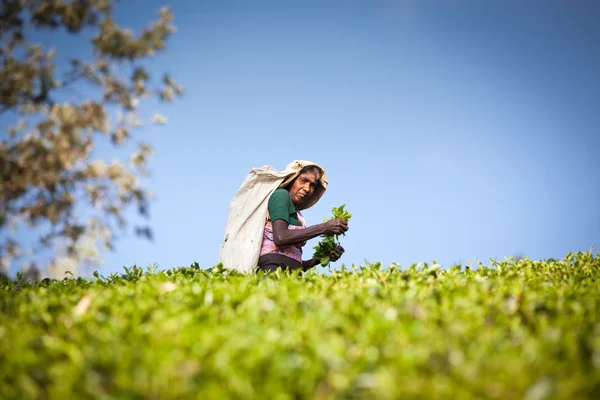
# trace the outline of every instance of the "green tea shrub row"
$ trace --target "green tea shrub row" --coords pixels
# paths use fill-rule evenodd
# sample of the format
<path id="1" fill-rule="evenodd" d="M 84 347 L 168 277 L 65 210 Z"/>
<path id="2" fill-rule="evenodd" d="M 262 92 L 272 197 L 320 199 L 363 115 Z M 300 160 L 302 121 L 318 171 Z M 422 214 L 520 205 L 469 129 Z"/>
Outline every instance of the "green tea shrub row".
<path id="1" fill-rule="evenodd" d="M 194 266 L 163 271 L 128 268 L 124 273 L 90 279 L 74 278 L 36 282 L 0 281 L 0 399 L 141 399 L 226 398 L 249 399 L 414 398 L 491 399 L 600 399 L 600 258 L 590 253 L 575 253 L 558 260 L 533 261 L 528 259 L 491 262 L 489 266 L 453 266 L 443 270 L 438 264 L 382 267 L 378 264 L 344 267 L 324 275 L 315 271 L 242 275 L 216 267 L 210 272 Z"/>

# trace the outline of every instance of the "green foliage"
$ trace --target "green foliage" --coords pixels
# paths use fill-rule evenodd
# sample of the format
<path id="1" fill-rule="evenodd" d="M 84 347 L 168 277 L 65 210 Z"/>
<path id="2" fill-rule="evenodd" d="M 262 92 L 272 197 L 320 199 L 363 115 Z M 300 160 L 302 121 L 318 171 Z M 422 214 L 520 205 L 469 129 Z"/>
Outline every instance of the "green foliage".
<path id="1" fill-rule="evenodd" d="M 216 266 L 209 272 L 194 266 L 166 271 L 127 269 L 125 273 L 86 279 L 45 280 L 38 282 L 0 280 L 0 399 L 102 399 L 125 398 L 164 399 L 199 398 L 292 398 L 463 399 L 600 399 L 600 258 L 590 253 L 576 253 L 559 260 L 536 261 L 511 259 L 475 268 L 458 266 L 442 269 L 437 265 L 415 265 L 403 270 L 397 264 L 384 269 L 378 264 L 334 270 L 328 275 L 306 272 L 241 275 Z"/>
<path id="2" fill-rule="evenodd" d="M 339 235 L 323 235 L 323 238 L 314 248 L 313 258 L 317 259 L 323 267 L 328 266 L 330 261 L 330 257 L 332 253 L 339 244 Z M 346 210 L 344 210 L 345 205 L 332 209 L 333 216 L 330 218 L 324 217 L 324 222 L 335 219 L 339 219 L 349 221 L 351 218 L 351 214 Z"/>

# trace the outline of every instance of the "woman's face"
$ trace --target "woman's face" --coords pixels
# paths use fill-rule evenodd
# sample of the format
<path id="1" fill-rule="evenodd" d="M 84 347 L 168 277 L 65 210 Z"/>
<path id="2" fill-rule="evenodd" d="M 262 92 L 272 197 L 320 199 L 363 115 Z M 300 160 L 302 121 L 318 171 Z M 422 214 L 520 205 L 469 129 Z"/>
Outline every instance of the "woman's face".
<path id="1" fill-rule="evenodd" d="M 298 176 L 292 185 L 289 191 L 290 192 L 290 196 L 294 204 L 297 205 L 303 200 L 309 197 L 313 194 L 317 184 L 317 177 L 314 172 L 310 171 L 311 172 L 306 172 Z"/>

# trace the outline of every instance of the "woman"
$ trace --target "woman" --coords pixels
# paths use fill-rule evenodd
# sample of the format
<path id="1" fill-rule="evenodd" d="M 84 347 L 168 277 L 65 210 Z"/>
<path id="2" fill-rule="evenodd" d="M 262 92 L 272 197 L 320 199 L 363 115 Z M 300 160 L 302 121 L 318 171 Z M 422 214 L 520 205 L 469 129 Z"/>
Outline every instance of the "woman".
<path id="1" fill-rule="evenodd" d="M 278 268 L 305 271 L 318 265 L 319 261 L 313 258 L 302 260 L 302 248 L 308 240 L 324 234 L 344 234 L 348 229 L 348 222 L 336 219 L 308 227 L 300 211 L 314 205 L 322 195 L 326 188 L 325 172 L 318 165 L 307 165 L 288 183 L 284 182 L 282 187 L 274 191 L 270 197 L 268 203 L 267 220 L 264 227 L 263 237 L 258 264 L 259 269 L 268 272 L 274 271 Z M 344 252 L 343 246 L 338 246 L 331 255 L 330 261 L 337 261 Z"/>

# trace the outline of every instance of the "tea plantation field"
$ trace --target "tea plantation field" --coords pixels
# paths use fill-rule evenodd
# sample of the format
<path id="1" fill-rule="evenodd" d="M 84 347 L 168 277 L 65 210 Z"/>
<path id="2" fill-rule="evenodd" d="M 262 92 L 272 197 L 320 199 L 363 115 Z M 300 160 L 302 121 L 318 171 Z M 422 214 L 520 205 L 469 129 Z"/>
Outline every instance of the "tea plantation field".
<path id="1" fill-rule="evenodd" d="M 320 274 L 314 272 L 243 276 L 216 268 L 209 273 L 195 265 L 163 271 L 126 269 L 124 273 L 90 280 L 69 278 L 36 282 L 0 281 L 0 399 L 329 399 L 333 398 L 414 399 L 600 399 L 600 256 L 587 252 L 566 255 L 563 259 L 538 261 L 523 259 L 441 269 L 436 265 L 391 266 L 367 265 Z"/>

